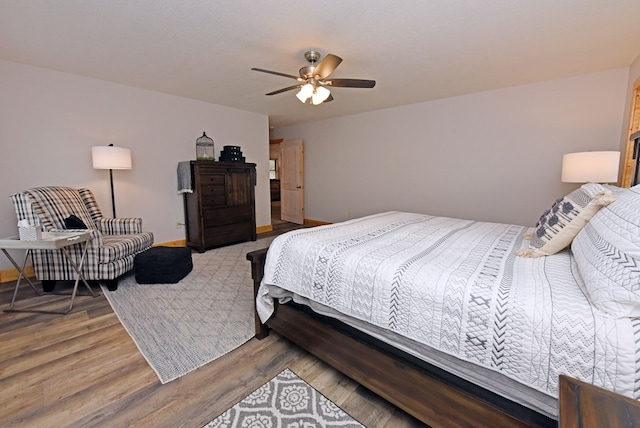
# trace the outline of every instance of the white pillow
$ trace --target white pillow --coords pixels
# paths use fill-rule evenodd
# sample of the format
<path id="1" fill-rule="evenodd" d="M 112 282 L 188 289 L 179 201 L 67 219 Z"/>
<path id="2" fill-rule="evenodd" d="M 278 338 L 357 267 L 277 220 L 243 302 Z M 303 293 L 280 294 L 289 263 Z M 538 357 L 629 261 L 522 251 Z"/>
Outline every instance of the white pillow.
<path id="1" fill-rule="evenodd" d="M 545 211 L 540 218 L 533 231 L 529 248 L 517 251 L 517 255 L 523 257 L 537 257 L 555 254 L 570 245 L 572 241 L 584 226 L 602 206 L 606 206 L 618 197 L 601 184 L 593 183 L 588 183 L 556 201 L 551 208 Z"/>
<path id="2" fill-rule="evenodd" d="M 597 308 L 617 318 L 628 317 L 640 317 L 640 184 L 623 192 L 615 202 L 599 211 L 576 237 L 571 246 L 579 271 L 584 283 L 584 290 L 592 304 Z"/>

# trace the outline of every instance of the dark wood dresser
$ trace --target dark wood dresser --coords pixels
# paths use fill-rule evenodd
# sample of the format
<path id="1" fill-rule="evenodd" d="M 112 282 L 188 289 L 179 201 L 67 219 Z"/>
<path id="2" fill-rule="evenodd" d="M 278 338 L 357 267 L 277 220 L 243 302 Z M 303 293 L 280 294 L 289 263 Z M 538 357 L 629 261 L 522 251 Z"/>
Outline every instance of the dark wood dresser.
<path id="1" fill-rule="evenodd" d="M 209 161 L 190 161 L 193 187 L 193 193 L 184 193 L 184 200 L 186 236 L 188 246 L 202 253 L 207 249 L 244 241 L 257 239 L 255 213 L 255 196 L 256 174 L 255 164 L 251 163 L 219 162 Z"/>

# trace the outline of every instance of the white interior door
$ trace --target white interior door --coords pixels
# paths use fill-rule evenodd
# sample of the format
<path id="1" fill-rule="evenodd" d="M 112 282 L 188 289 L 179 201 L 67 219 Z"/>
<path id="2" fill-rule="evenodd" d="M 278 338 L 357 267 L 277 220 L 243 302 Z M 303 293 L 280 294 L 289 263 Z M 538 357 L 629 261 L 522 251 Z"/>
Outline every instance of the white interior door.
<path id="1" fill-rule="evenodd" d="M 280 145 L 281 153 L 280 157 L 281 163 L 280 177 L 281 193 L 281 220 L 299 224 L 304 224 L 304 173 L 303 140 L 294 140 L 288 141 L 284 140 Z"/>

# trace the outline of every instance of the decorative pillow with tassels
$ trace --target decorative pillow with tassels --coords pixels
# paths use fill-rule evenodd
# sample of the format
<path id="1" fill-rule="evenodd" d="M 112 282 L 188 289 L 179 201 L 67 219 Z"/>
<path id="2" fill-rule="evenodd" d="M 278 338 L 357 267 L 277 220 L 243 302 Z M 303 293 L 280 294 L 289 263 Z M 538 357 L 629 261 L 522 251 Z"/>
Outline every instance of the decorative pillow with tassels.
<path id="1" fill-rule="evenodd" d="M 554 254 L 569 246 L 578 233 L 600 208 L 607 205 L 616 200 L 617 196 L 604 186 L 596 183 L 587 183 L 569 194 L 557 200 L 550 209 L 543 213 L 534 229 L 529 248 L 517 251 L 517 255 L 523 257 L 539 257 Z"/>

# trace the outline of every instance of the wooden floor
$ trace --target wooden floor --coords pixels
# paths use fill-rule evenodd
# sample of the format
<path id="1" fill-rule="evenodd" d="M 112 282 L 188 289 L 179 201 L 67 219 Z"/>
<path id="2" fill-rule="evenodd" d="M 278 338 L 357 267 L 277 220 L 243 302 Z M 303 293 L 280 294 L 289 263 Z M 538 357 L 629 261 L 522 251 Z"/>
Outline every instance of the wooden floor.
<path id="1" fill-rule="evenodd" d="M 114 314 L 106 298 L 101 295 L 95 298 L 88 296 L 78 298 L 72 312 L 66 315 L 0 312 L 0 426 L 51 427 L 196 427 L 202 426 L 284 369 L 289 368 L 367 427 L 413 427 L 424 426 L 411 417 L 337 372 L 280 336 L 273 334 L 261 341 L 253 339 L 234 351 L 170 383 L 162 385 Z M 61 309 L 68 305 L 68 296 L 49 295 L 36 297 L 29 286 L 21 287 L 16 305 L 20 307 L 36 305 L 40 308 Z M 0 284 L 0 310 L 7 309 L 15 283 Z"/>

